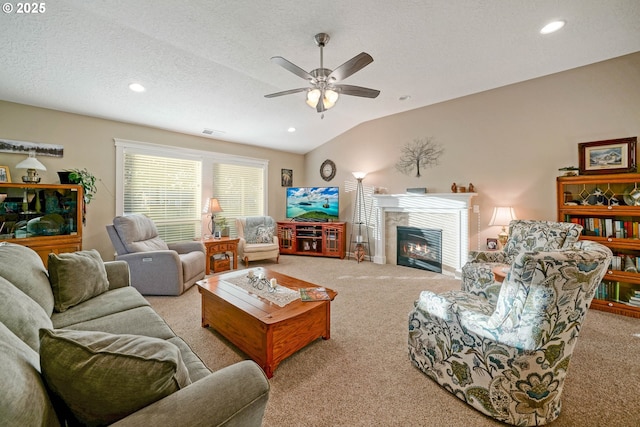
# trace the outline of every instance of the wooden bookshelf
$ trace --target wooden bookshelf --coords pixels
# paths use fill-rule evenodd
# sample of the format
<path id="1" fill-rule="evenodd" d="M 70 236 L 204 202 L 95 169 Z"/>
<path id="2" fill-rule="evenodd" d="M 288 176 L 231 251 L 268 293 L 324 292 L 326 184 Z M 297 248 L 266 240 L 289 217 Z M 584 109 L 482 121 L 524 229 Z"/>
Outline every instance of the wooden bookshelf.
<path id="1" fill-rule="evenodd" d="M 640 174 L 636 173 L 589 175 L 557 178 L 557 212 L 559 221 L 579 223 L 584 227 L 581 238 L 596 241 L 610 248 L 614 255 L 614 259 L 595 295 L 591 308 L 632 317 L 640 318 L 640 304 L 629 299 L 640 294 Z"/>

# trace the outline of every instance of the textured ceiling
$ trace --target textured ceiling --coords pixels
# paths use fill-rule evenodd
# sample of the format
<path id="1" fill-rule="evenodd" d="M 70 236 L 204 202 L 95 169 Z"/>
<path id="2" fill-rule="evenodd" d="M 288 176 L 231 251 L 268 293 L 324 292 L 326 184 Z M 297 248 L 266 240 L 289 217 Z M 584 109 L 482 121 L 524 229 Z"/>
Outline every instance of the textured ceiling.
<path id="1" fill-rule="evenodd" d="M 205 128 L 215 130 L 213 138 L 300 153 L 307 152 L 365 121 L 640 51 L 640 1 L 636 0 L 465 0 L 403 0 L 363 0 L 307 2 L 296 0 L 269 1 L 153 0 L 60 0 L 45 2 L 46 12 L 36 15 L 0 14 L 0 99 L 199 135 Z M 375 61 L 343 82 L 381 90 L 378 99 L 344 96 L 323 117 L 305 104 L 303 93 L 268 99 L 263 95 L 308 85 L 303 79 L 270 62 L 271 56 L 281 56 L 308 71 L 319 67 L 320 55 L 312 36 L 326 31 L 332 38 L 324 50 L 324 66 L 332 69 L 365 50 Z M 554 18 L 568 21 L 564 29 L 544 37 L 537 31 Z M 147 91 L 138 95 L 127 88 L 132 81 L 143 84 Z M 298 129 L 294 134 L 286 132 L 290 125 Z M 398 100 L 408 94 L 410 100 Z"/>

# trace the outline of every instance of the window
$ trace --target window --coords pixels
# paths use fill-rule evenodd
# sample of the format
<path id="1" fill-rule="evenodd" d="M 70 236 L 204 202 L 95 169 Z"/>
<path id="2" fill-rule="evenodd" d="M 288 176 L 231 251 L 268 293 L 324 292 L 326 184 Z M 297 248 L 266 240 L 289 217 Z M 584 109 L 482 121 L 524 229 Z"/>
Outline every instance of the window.
<path id="1" fill-rule="evenodd" d="M 235 235 L 235 218 L 242 216 L 264 215 L 266 211 L 266 191 L 267 161 L 223 154 L 114 139 L 116 144 L 116 215 L 139 213 L 147 215 L 155 222 L 161 238 L 169 243 L 201 236 L 204 227 L 208 227 L 210 219 L 202 214 L 202 201 L 209 197 L 217 197 L 223 210 L 217 217 L 225 216 L 231 232 Z"/>
<path id="2" fill-rule="evenodd" d="M 244 216 L 261 216 L 265 214 L 264 167 L 259 165 L 243 164 L 213 163 L 213 197 L 217 198 L 223 211 L 218 215 L 226 218 L 230 231 L 230 235 L 236 235 L 235 219 Z"/>

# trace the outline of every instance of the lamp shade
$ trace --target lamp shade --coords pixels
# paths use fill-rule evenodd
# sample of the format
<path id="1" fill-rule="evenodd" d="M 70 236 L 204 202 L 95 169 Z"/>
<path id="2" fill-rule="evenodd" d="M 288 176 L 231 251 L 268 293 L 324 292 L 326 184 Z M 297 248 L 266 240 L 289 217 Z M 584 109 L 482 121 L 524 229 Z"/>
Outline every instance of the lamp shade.
<path id="1" fill-rule="evenodd" d="M 207 198 L 203 211 L 203 213 L 208 214 L 214 214 L 222 211 L 217 198 Z"/>
<path id="2" fill-rule="evenodd" d="M 16 168 L 21 169 L 33 169 L 46 171 L 46 167 L 40 162 L 36 159 L 34 151 L 31 151 L 26 159 L 20 162 L 16 166 Z"/>
<path id="3" fill-rule="evenodd" d="M 494 207 L 493 215 L 489 223 L 489 226 L 508 226 L 512 220 L 517 219 L 513 208 L 511 207 Z"/>
<path id="4" fill-rule="evenodd" d="M 352 172 L 352 174 L 356 179 L 360 180 L 365 178 L 367 174 L 366 172 L 356 171 L 357 172 Z"/>

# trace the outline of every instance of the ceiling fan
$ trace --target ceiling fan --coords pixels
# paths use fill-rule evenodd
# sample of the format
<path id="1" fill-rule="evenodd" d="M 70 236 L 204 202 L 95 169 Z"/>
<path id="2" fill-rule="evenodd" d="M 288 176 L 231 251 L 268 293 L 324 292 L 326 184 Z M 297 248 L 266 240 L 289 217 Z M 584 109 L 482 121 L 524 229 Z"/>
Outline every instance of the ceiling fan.
<path id="1" fill-rule="evenodd" d="M 271 61 L 302 78 L 308 80 L 312 87 L 293 89 L 265 95 L 266 99 L 301 92 L 307 92 L 307 104 L 321 113 L 333 107 L 337 101 L 340 94 L 361 97 L 376 98 L 381 91 L 358 86 L 338 84 L 335 83 L 342 81 L 371 63 L 373 59 L 370 55 L 364 52 L 357 55 L 334 70 L 323 68 L 323 49 L 331 38 L 325 33 L 318 33 L 314 38 L 316 43 L 320 48 L 320 67 L 308 72 L 280 56 L 271 57 Z"/>

